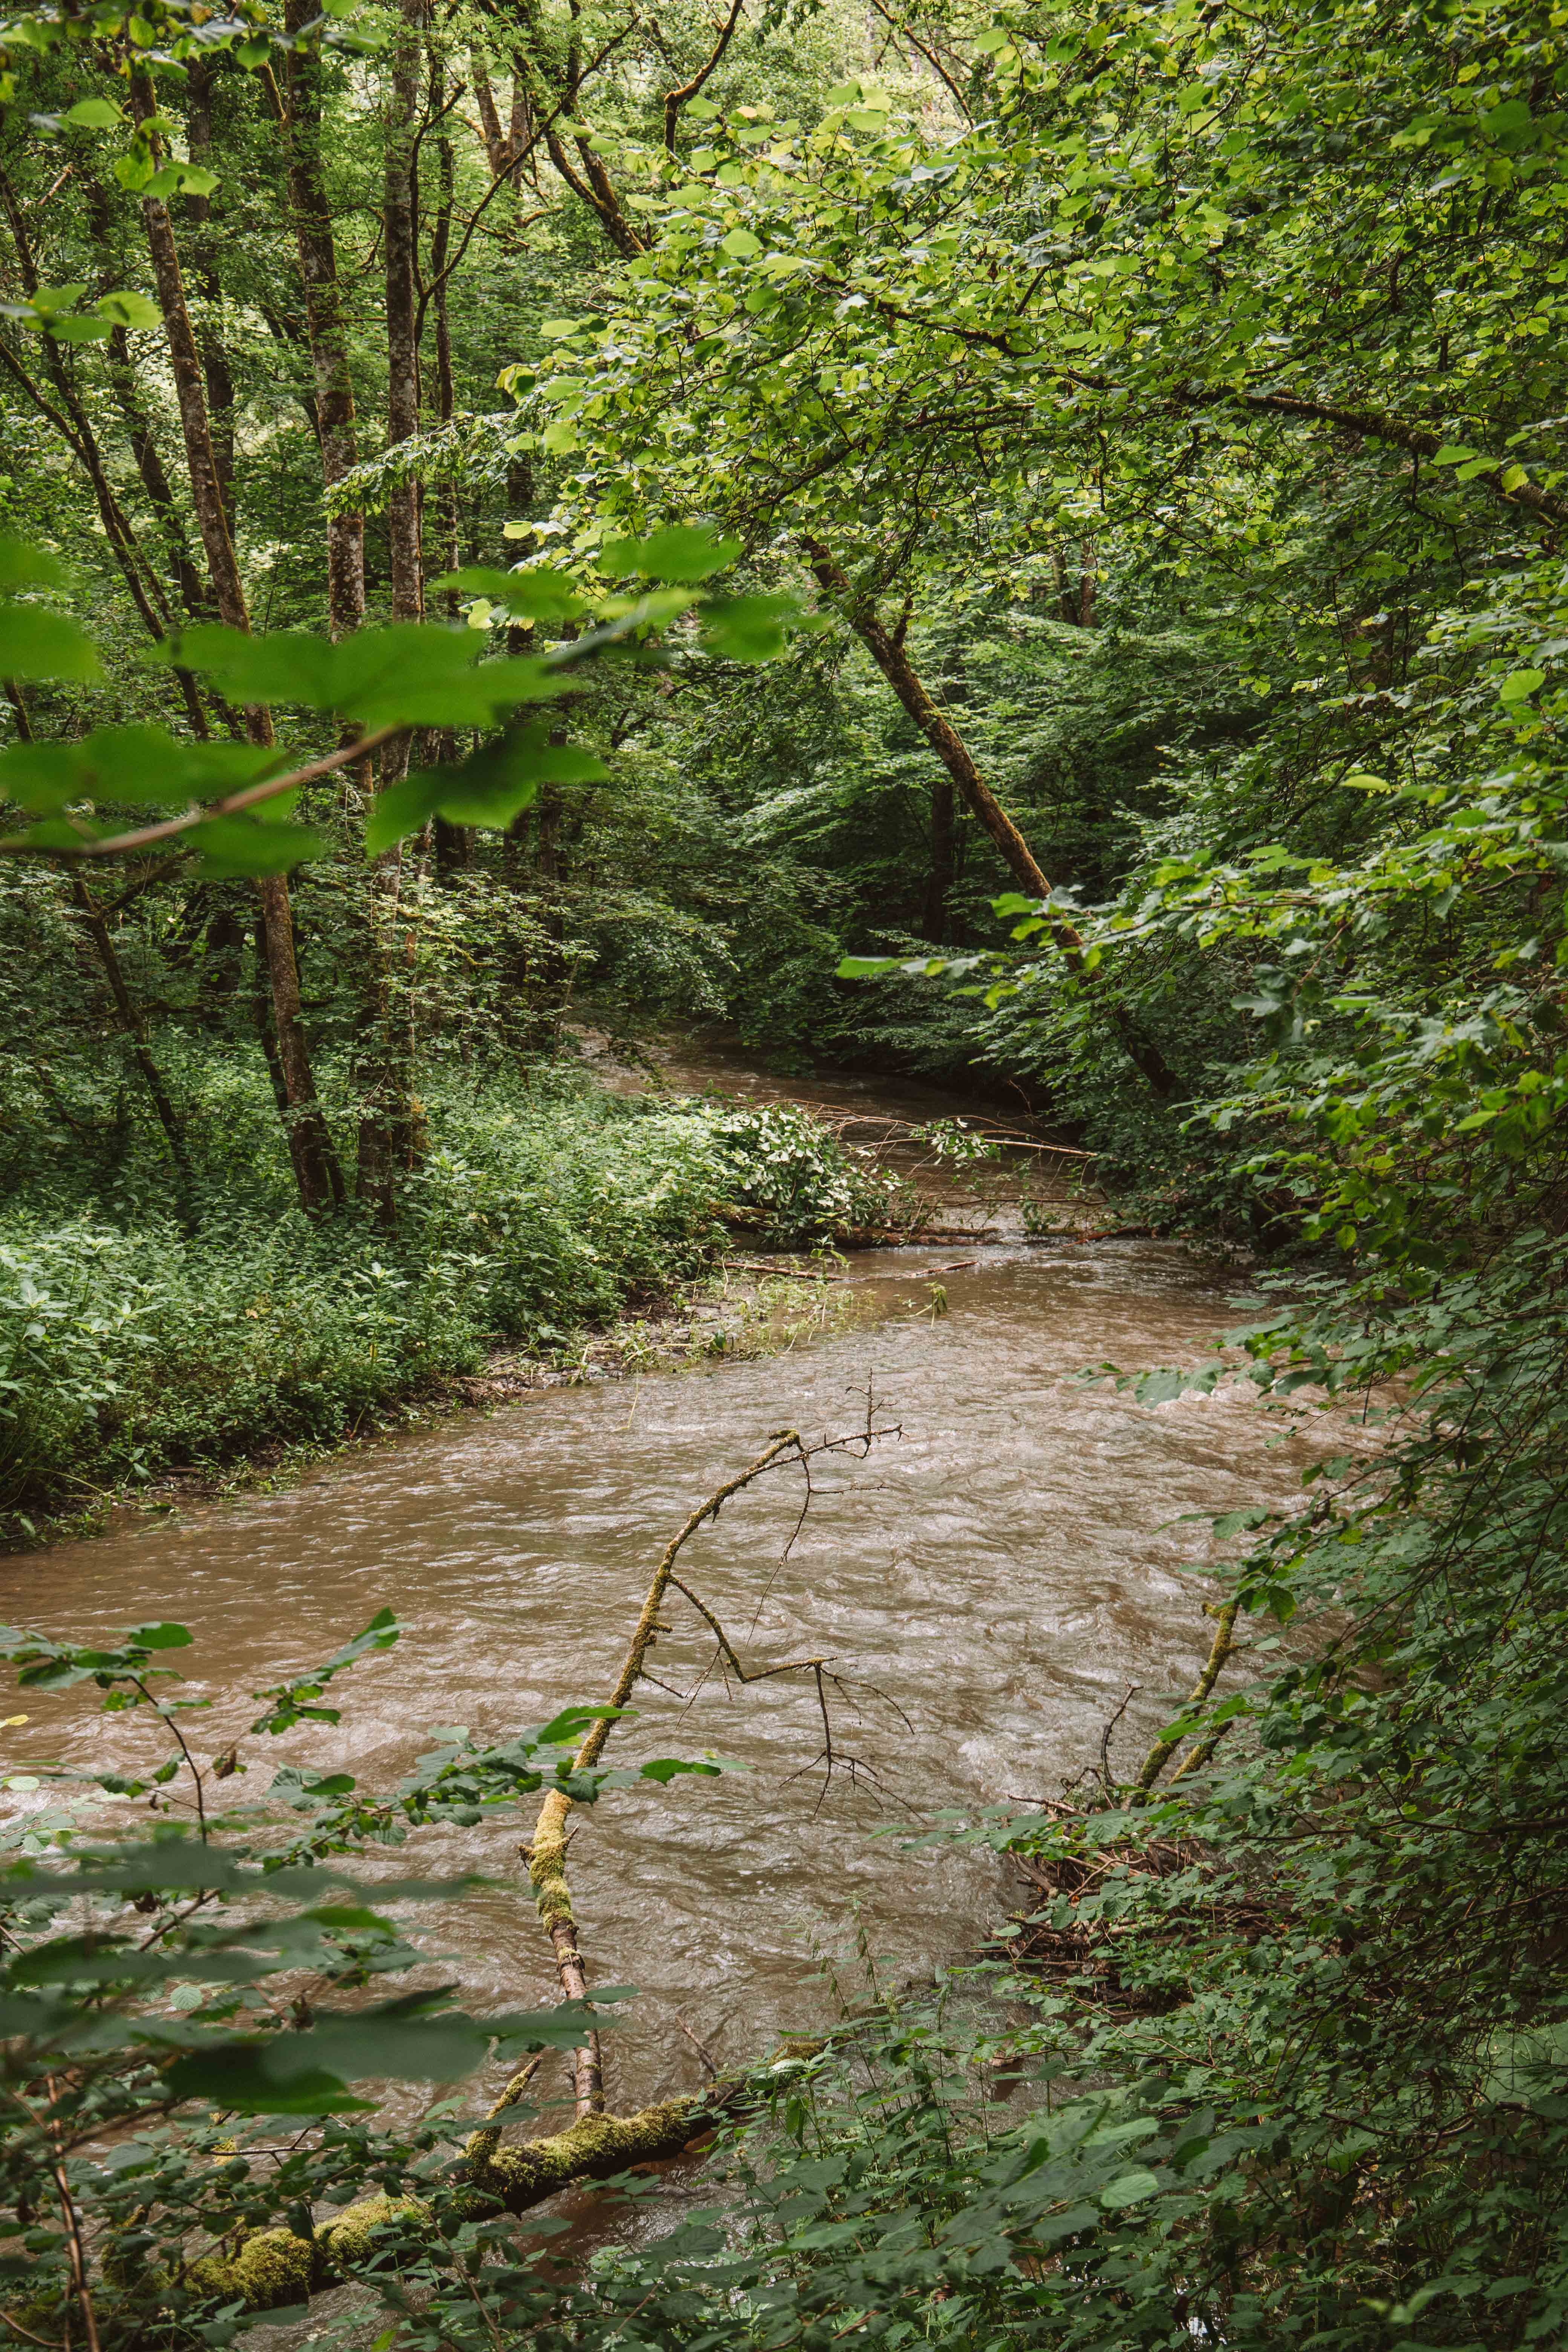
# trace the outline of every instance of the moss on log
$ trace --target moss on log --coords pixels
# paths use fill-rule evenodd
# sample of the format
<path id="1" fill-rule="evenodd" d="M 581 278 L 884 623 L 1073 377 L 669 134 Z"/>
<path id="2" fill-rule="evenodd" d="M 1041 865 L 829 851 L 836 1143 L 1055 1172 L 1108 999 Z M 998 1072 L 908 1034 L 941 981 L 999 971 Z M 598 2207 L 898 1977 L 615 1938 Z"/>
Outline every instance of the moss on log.
<path id="1" fill-rule="evenodd" d="M 285 2229 L 260 2230 L 243 2238 L 232 2254 L 216 2253 L 200 2258 L 186 2273 L 186 2284 L 193 2292 L 242 2301 L 252 2311 L 274 2310 L 296 2304 L 368 2264 L 382 2247 L 377 2232 L 394 2224 L 428 2220 L 428 2210 L 418 2201 L 380 2194 L 348 2208 L 334 2221 L 321 2224 L 311 2241 Z"/>
<path id="2" fill-rule="evenodd" d="M 580 2118 L 559 2134 L 510 2145 L 500 2145 L 498 2130 L 489 2127 L 472 2135 L 467 2152 L 468 2180 L 513 2213 L 522 2213 L 577 2182 L 606 2179 L 637 2164 L 674 2157 L 712 2125 L 715 2111 L 703 2098 L 689 2096 L 658 2103 L 625 2118 L 601 2114 Z"/>

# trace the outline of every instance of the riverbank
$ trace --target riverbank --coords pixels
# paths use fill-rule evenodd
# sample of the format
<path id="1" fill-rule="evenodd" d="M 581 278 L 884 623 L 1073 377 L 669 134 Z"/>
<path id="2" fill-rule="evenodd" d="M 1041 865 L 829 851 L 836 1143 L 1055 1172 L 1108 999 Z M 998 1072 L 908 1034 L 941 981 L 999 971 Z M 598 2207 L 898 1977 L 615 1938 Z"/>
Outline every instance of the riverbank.
<path id="1" fill-rule="evenodd" d="M 965 1246 L 1098 1214 L 1081 1193 L 1081 1155 L 1019 1135 L 918 1087 L 875 1094 L 866 1080 L 775 1081 L 707 1042 L 677 1041 L 639 1069 L 617 1063 L 585 1034 L 582 1066 L 549 1065 L 479 1087 L 447 1085 L 425 1100 L 426 1150 L 390 1234 L 353 1207 L 318 1225 L 296 1208 L 255 1075 L 201 1066 L 211 1108 L 197 1230 L 184 1233 L 160 1209 L 153 1169 L 121 1199 L 89 1194 L 65 1217 L 22 1199 L 0 1228 L 0 1534 L 16 1549 L 95 1531 L 122 1510 L 161 1512 L 214 1494 L 283 1483 L 333 1453 L 474 1407 L 495 1409 L 538 1388 L 778 1348 L 849 1311 L 833 1252 L 906 1235 Z"/>

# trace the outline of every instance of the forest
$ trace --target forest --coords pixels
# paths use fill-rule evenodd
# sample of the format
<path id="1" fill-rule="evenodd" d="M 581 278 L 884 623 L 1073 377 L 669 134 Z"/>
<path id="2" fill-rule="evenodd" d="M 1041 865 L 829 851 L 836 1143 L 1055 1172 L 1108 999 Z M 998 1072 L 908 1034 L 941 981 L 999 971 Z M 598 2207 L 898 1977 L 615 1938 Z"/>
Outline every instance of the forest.
<path id="1" fill-rule="evenodd" d="M 8 1545 L 0 1874 L 0 2333 L 58 2352 L 342 2342 L 378 2352 L 823 2352 L 842 2345 L 968 2352 L 1492 2352 L 1568 2338 L 1568 5 L 1528 0 L 31 0 L 0 32 L 0 1535 Z M 952 1271 L 948 1211 L 832 1107 L 856 1089 L 934 1164 L 1016 1171 L 1009 1244 Z M 889 1560 L 921 1433 L 968 1465 L 924 1515 L 947 1581 L 916 1607 Z M 530 1478 L 559 1477 L 561 1576 L 494 1599 Z M 879 1814 L 857 1707 L 920 1797 Z M 817 1968 L 810 2031 L 774 2029 L 773 1987 Z M 815 1958 L 769 1940 L 808 1887 Z M 558 1389 L 496 1409 L 499 1363 Z M 715 1081 L 659 1079 L 716 1038 Z"/>

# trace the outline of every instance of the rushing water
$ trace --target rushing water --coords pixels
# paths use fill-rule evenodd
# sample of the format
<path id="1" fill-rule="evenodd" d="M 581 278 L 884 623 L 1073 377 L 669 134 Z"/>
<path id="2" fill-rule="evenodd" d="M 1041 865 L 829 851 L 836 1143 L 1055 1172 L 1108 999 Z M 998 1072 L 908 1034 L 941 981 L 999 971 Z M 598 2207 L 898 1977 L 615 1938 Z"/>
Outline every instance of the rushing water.
<path id="1" fill-rule="evenodd" d="M 874 1948 L 909 1976 L 973 1951 L 1003 1906 L 998 1866 L 988 1855 L 874 1834 L 1055 1789 L 1097 1754 L 1101 1726 L 1137 1685 L 1117 1736 L 1116 1763 L 1130 1769 L 1171 1693 L 1187 1689 L 1209 1643 L 1201 1607 L 1207 1528 L 1189 1519 L 1292 1489 L 1305 1454 L 1237 1395 L 1184 1399 L 1152 1411 L 1073 1377 L 1084 1365 L 1189 1360 L 1227 1317 L 1227 1283 L 1171 1244 L 1103 1242 L 1002 1245 L 943 1277 L 951 1312 L 934 1317 L 927 1272 L 953 1250 L 878 1252 L 854 1261 L 855 1311 L 847 1326 L 774 1358 L 533 1394 L 494 1416 L 459 1419 L 321 1466 L 286 1493 L 259 1494 L 10 1563 L 5 1615 L 82 1637 L 165 1616 L 192 1627 L 192 1683 L 217 1702 L 197 1746 L 216 1754 L 237 1726 L 248 1690 L 320 1660 L 389 1603 L 409 1631 L 346 1680 L 342 1726 L 247 1745 L 258 1793 L 275 1762 L 309 1759 L 381 1785 L 405 1767 L 423 1732 L 459 1721 L 495 1738 L 607 1690 L 656 1556 L 694 1505 L 785 1425 L 820 1435 L 863 1422 L 869 1382 L 891 1436 L 863 1461 L 832 1454 L 817 1465 L 816 1502 L 781 1565 L 801 1501 L 798 1472 L 777 1475 L 736 1500 L 687 1549 L 684 1571 L 757 1662 L 822 1653 L 863 1687 L 835 1701 L 834 1741 L 858 1762 L 825 1783 L 816 1702 L 800 1676 L 725 1693 L 705 1629 L 672 1599 L 655 1670 L 694 1705 L 646 1686 L 609 1759 L 718 1750 L 747 1771 L 610 1796 L 581 1822 L 570 1865 L 591 1977 L 641 1990 L 608 2048 L 612 2105 L 623 2109 L 697 2082 L 700 2065 L 681 2022 L 723 2061 L 765 2052 L 780 2026 L 807 2027 L 821 2012 L 812 1942 L 841 1947 L 856 1903 Z M 550 2002 L 554 1975 L 515 1851 L 526 1819 L 416 1842 L 398 1866 L 484 1870 L 494 1883 L 421 1927 L 478 2010 Z M 100 1717 L 78 1693 L 33 1698 L 25 1743 L 66 1759 L 152 1760 L 136 1717 Z"/>

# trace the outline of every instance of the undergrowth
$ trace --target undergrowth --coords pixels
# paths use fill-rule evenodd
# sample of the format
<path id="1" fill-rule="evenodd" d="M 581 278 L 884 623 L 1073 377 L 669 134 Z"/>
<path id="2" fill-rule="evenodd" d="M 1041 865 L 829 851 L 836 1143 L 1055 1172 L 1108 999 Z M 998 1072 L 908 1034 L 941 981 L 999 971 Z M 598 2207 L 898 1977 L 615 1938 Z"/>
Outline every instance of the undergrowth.
<path id="1" fill-rule="evenodd" d="M 784 1108 L 731 1113 L 721 1104 L 615 1096 L 549 1069 L 473 1086 L 447 1081 L 423 1103 L 426 1145 L 390 1233 L 353 1206 L 314 1223 L 297 1208 L 262 1076 L 221 1061 L 199 1067 L 204 1113 L 195 1231 L 183 1231 L 162 1200 L 152 1138 L 121 1158 L 113 1188 L 81 1185 L 68 1203 L 22 1184 L 0 1228 L 0 1510 L 26 1531 L 28 1517 L 174 1467 L 209 1468 L 260 1444 L 337 1441 L 395 1402 L 477 1369 L 492 1344 L 512 1342 L 546 1358 L 571 1349 L 578 1334 L 698 1275 L 724 1244 L 728 1219 L 772 1247 L 814 1246 L 889 1213 L 889 1189 L 807 1117 Z"/>

